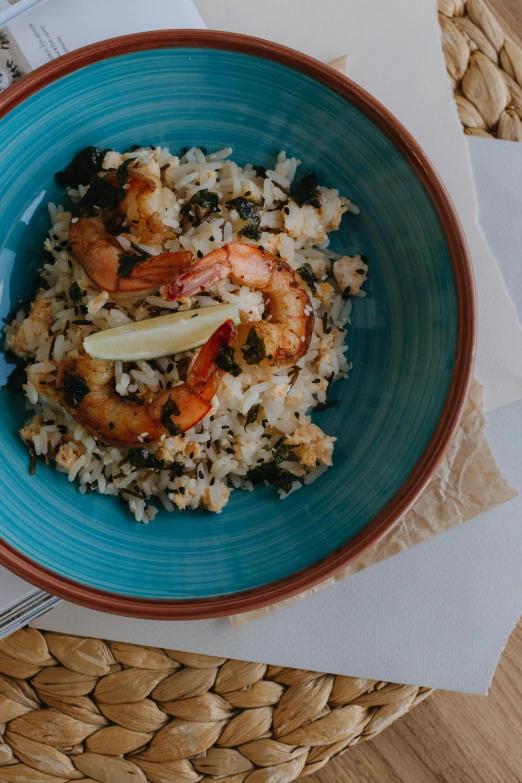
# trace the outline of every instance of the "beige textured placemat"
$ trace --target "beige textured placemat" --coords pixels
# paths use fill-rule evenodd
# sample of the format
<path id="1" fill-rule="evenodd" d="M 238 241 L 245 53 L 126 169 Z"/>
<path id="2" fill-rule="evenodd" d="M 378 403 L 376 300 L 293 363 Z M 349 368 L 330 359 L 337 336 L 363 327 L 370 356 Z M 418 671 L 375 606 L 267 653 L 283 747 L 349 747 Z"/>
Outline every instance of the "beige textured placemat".
<path id="1" fill-rule="evenodd" d="M 360 571 L 446 531 L 517 496 L 518 492 L 509 485 L 500 472 L 485 436 L 486 421 L 483 400 L 483 388 L 475 379 L 471 385 L 467 403 L 459 429 L 441 465 L 422 495 L 402 520 L 362 557 L 335 576 L 294 597 L 261 609 L 237 615 L 231 618 L 233 625 L 241 626 L 325 588 Z"/>

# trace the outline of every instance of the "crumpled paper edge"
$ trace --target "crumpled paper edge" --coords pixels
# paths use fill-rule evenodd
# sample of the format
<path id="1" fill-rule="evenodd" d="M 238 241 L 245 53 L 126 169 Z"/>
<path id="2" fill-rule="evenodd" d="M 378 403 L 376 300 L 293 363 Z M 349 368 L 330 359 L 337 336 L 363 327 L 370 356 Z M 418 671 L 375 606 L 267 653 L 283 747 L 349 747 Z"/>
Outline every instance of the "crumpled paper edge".
<path id="1" fill-rule="evenodd" d="M 375 564 L 430 539 L 491 509 L 516 497 L 519 493 L 512 488 L 500 472 L 485 435 L 486 425 L 483 386 L 473 379 L 460 425 L 439 468 L 420 497 L 408 513 L 368 551 L 359 559 L 337 574 L 309 590 L 291 598 L 273 605 L 230 617 L 233 626 L 242 626 L 289 605 Z"/>

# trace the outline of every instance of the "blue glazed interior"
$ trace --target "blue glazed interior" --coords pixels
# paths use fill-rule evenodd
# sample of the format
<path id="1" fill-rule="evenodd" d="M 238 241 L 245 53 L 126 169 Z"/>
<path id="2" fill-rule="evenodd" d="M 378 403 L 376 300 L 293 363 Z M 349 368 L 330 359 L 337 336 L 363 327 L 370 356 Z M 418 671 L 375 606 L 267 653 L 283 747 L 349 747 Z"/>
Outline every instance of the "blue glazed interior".
<path id="1" fill-rule="evenodd" d="M 283 66 L 242 54 L 209 50 L 175 49 L 134 53 L 88 66 L 41 90 L 0 121 L 0 221 L 1 317 L 29 290 L 32 275 L 41 262 L 41 246 L 49 224 L 45 203 L 63 198 L 52 177 L 86 144 L 123 149 L 135 143 L 168 145 L 173 153 L 186 145 L 203 145 L 212 150 L 231 144 L 236 161 L 269 165 L 280 148 L 304 160 L 304 170 L 314 167 L 321 183 L 338 188 L 361 208 L 361 215 L 346 215 L 331 244 L 336 251 L 365 253 L 371 266 L 366 299 L 356 299 L 348 341 L 354 367 L 349 380 L 334 387 L 340 404 L 314 418 L 328 433 L 336 435 L 335 466 L 313 484 L 281 503 L 272 489 L 259 487 L 253 494 L 234 491 L 224 513 L 161 514 L 148 526 L 132 522 L 118 500 L 98 495 L 81 496 L 65 476 L 39 462 L 34 478 L 28 475 L 28 455 L 16 431 L 24 419 L 23 403 L 1 390 L 2 436 L 0 458 L 0 537 L 21 552 L 56 573 L 91 586 L 129 596 L 164 599 L 206 597 L 239 591 L 283 578 L 331 553 L 364 528 L 402 486 L 430 439 L 447 396 L 456 351 L 457 311 L 454 274 L 448 248 L 437 214 L 412 168 L 390 141 L 363 113 L 321 84 Z M 1 384 L 9 370 L 2 360 Z"/>

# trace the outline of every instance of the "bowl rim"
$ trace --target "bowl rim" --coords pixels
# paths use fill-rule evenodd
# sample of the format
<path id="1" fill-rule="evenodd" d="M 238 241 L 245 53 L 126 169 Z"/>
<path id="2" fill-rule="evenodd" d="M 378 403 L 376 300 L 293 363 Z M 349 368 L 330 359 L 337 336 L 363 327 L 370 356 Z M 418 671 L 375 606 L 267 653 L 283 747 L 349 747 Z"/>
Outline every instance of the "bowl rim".
<path id="1" fill-rule="evenodd" d="M 471 261 L 462 227 L 448 193 L 430 161 L 419 145 L 394 115 L 361 87 L 330 67 L 296 50 L 260 38 L 219 31 L 186 29 L 153 31 L 114 38 L 89 45 L 58 58 L 32 72 L 0 95 L 0 118 L 44 87 L 77 70 L 96 62 L 139 51 L 181 47 L 226 50 L 270 60 L 307 75 L 342 96 L 364 113 L 385 133 L 411 165 L 425 188 L 438 214 L 449 248 L 455 276 L 458 307 L 458 330 L 455 363 L 449 390 L 440 418 L 427 446 L 405 482 L 380 512 L 354 537 L 324 558 L 287 577 L 249 590 L 209 598 L 189 599 L 143 599 L 100 590 L 58 575 L 24 555 L 0 538 L 0 563 L 22 578 L 54 595 L 95 610 L 145 619 L 170 620 L 202 619 L 234 614 L 260 608 L 286 599 L 312 587 L 334 575 L 366 552 L 408 511 L 425 487 L 440 464 L 460 421 L 474 364 L 476 329 L 475 291 Z"/>

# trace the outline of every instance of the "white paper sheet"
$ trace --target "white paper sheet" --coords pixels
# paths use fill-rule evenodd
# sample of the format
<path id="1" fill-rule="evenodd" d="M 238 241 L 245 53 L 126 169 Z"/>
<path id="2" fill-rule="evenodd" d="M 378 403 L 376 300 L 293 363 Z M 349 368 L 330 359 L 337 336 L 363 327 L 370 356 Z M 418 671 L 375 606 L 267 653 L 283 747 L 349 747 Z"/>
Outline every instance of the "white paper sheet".
<path id="1" fill-rule="evenodd" d="M 43 0 L 39 4 L 13 19 L 8 25 L 8 29 L 24 58 L 20 64 L 24 71 L 29 71 L 67 52 L 103 39 L 143 31 L 172 28 L 204 28 L 201 17 L 190 0 L 147 0 L 147 2 L 123 0 Z"/>
<path id="2" fill-rule="evenodd" d="M 40 619 L 36 626 L 73 634 L 97 636 L 303 668 L 485 694 L 507 638 L 522 610 L 522 496 L 441 536 L 371 568 L 286 609 L 241 628 L 233 628 L 227 619 L 189 623 L 169 623 L 137 621 L 92 612 L 64 603 Z M 482 215 L 490 217 L 485 222 L 486 232 L 522 312 L 522 276 L 520 258 L 522 243 L 522 223 L 508 216 L 521 213 L 517 206 L 522 188 L 522 145 L 493 142 L 482 147 L 472 139 L 472 155 Z M 503 474 L 517 490 L 522 491 L 522 402 L 492 412 L 489 417 L 488 438 Z"/>
<path id="3" fill-rule="evenodd" d="M 475 219 L 475 202 L 465 140 L 445 72 L 435 0 L 321 0 L 266 0 L 261 4 L 256 0 L 194 0 L 208 27 L 255 35 L 293 47 L 326 62 L 345 53 L 349 54 L 349 76 L 376 97 L 396 115 L 421 144 L 440 174 L 456 207 L 465 230 L 475 269 L 479 310 L 479 337 L 476 361 L 476 375 L 486 388 L 486 407 L 492 409 L 522 398 L 522 335 L 513 305 L 499 274 L 495 260 L 484 241 Z"/>

